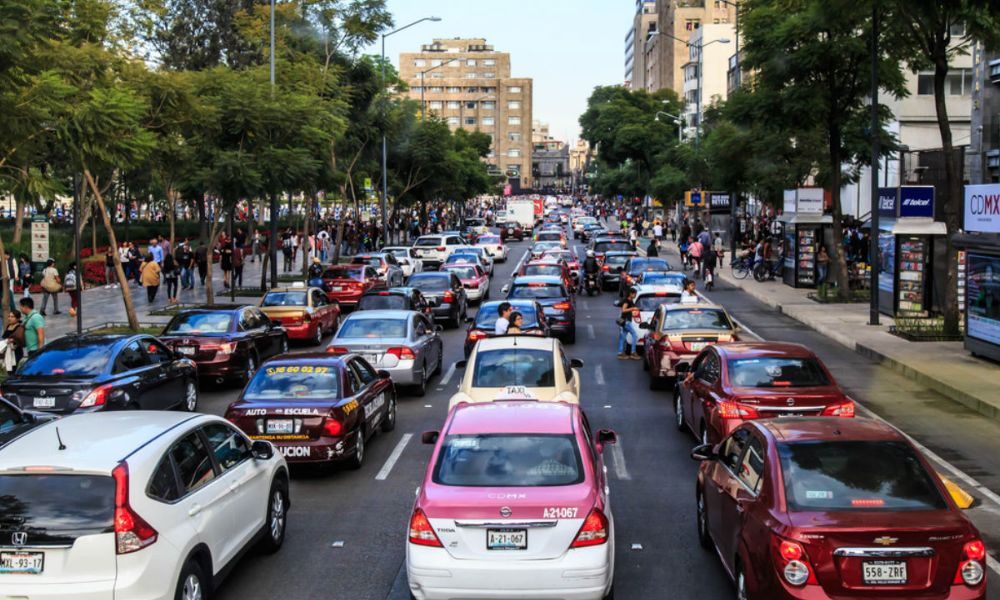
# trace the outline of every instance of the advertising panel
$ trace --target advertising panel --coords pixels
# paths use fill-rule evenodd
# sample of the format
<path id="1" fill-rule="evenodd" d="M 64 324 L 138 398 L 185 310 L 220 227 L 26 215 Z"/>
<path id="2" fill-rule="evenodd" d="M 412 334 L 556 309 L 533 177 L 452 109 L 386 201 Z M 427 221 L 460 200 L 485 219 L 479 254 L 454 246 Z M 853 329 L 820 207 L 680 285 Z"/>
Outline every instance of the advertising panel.
<path id="1" fill-rule="evenodd" d="M 1000 184 L 986 184 L 982 185 L 965 185 L 964 222 L 964 229 L 969 232 L 1000 233 Z"/>
<path id="2" fill-rule="evenodd" d="M 967 256 L 966 285 L 967 335 L 981 340 L 1000 345 L 1000 257 L 990 256 L 969 252 Z"/>

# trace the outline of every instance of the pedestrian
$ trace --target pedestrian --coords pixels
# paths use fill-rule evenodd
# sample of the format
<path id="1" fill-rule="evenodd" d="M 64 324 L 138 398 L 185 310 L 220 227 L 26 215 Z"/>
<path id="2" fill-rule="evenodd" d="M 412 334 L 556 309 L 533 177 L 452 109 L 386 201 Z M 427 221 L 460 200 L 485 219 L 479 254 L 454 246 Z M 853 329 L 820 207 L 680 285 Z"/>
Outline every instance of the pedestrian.
<path id="1" fill-rule="evenodd" d="M 692 262 L 692 266 L 694 270 L 693 276 L 697 277 L 701 275 L 702 259 L 704 251 L 704 247 L 698 238 L 690 238 L 688 249 L 688 254 Z"/>
<path id="2" fill-rule="evenodd" d="M 201 286 L 205 285 L 207 275 L 209 266 L 208 259 L 208 250 L 205 244 L 204 240 L 200 240 L 199 245 L 194 254 Z"/>
<path id="3" fill-rule="evenodd" d="M 724 249 L 722 240 L 719 232 L 716 232 L 712 241 L 712 249 L 717 256 L 721 260 L 724 256 Z"/>
<path id="4" fill-rule="evenodd" d="M 43 299 L 40 313 L 43 317 L 46 316 L 46 307 L 50 298 L 52 299 L 53 303 L 54 314 L 61 314 L 58 308 L 58 293 L 62 291 L 62 284 L 58 270 L 56 269 L 54 259 L 50 258 L 46 261 L 46 266 L 43 271 L 41 285 L 43 292 Z"/>
<path id="5" fill-rule="evenodd" d="M 714 277 L 719 260 L 719 256 L 715 250 L 711 250 L 704 253 L 702 261 L 703 263 L 703 273 L 704 283 L 706 290 L 711 290 L 714 286 Z"/>
<path id="6" fill-rule="evenodd" d="M 283 261 L 283 272 L 288 272 L 292 270 L 294 257 L 293 258 L 294 243 L 293 241 L 294 237 L 290 228 L 287 228 L 281 237 Z"/>
<path id="7" fill-rule="evenodd" d="M 139 272 L 142 256 L 134 242 L 129 242 L 127 253 L 128 259 L 130 266 L 130 275 L 129 279 L 135 282 L 136 285 L 140 285 Z"/>
<path id="8" fill-rule="evenodd" d="M 252 246 L 251 263 L 256 262 L 256 257 L 260 254 L 261 246 L 261 234 L 259 230 L 255 230 L 253 234 L 252 241 Z"/>
<path id="9" fill-rule="evenodd" d="M 179 268 L 173 254 L 167 252 L 164 256 L 164 260 L 161 272 L 162 278 L 166 286 L 166 291 L 168 304 L 177 304 L 178 285 L 179 273 Z"/>
<path id="10" fill-rule="evenodd" d="M 646 257 L 658 257 L 658 246 L 659 242 L 656 238 L 652 238 L 650 242 L 646 249 Z"/>
<path id="11" fill-rule="evenodd" d="M 635 288 L 630 288 L 625 299 L 621 301 L 619 317 L 616 322 L 620 326 L 618 345 L 618 352 L 617 357 L 624 360 L 629 359 L 640 360 L 636 349 L 639 336 L 638 324 L 641 318 L 638 307 L 635 302 L 637 293 Z M 625 343 L 631 335 L 631 353 L 625 353 Z"/>
<path id="12" fill-rule="evenodd" d="M 663 224 L 658 220 L 655 223 L 654 221 L 653 230 L 654 237 L 658 242 L 663 240 Z"/>
<path id="13" fill-rule="evenodd" d="M 117 286 L 114 282 L 116 279 L 115 264 L 114 260 L 116 252 L 114 246 L 109 246 L 105 256 L 105 281 L 106 279 L 105 289 L 110 289 Z"/>
<path id="14" fill-rule="evenodd" d="M 309 286 L 323 288 L 323 281 L 322 277 L 323 271 L 322 263 L 319 257 L 314 257 L 311 264 L 308 269 L 307 274 L 307 281 Z"/>
<path id="15" fill-rule="evenodd" d="M 233 249 L 232 262 L 233 268 L 232 281 L 233 287 L 241 287 L 243 284 L 242 276 L 243 278 L 244 262 L 243 256 L 244 248 L 237 243 Z"/>
<path id="16" fill-rule="evenodd" d="M 180 288 L 186 290 L 194 289 L 194 282 L 193 275 L 195 266 L 194 261 L 194 254 L 191 250 L 190 243 L 186 240 L 179 244 L 177 251 L 174 257 L 176 265 L 180 273 Z"/>
<path id="17" fill-rule="evenodd" d="M 9 310 L 15 313 L 17 309 L 15 301 L 14 283 L 18 281 L 18 262 L 12 254 L 7 254 L 5 258 L 6 266 L 7 270 L 6 277 L 2 283 L 7 287 L 9 294 Z"/>
<path id="18" fill-rule="evenodd" d="M 233 267 L 233 240 L 224 236 L 220 236 L 219 248 L 220 250 L 220 267 L 223 273 L 223 287 L 227 290 L 230 286 Z"/>
<path id="19" fill-rule="evenodd" d="M 683 286 L 680 303 L 684 304 L 695 303 L 699 302 L 700 299 L 696 291 L 696 285 L 694 280 L 690 279 L 685 279 L 682 284 Z"/>
<path id="20" fill-rule="evenodd" d="M 8 311 L 2 337 L 5 346 L 3 356 L 4 367 L 8 376 L 13 375 L 19 362 L 24 357 L 25 337 L 25 333 L 22 321 L 22 314 L 18 310 Z"/>
<path id="21" fill-rule="evenodd" d="M 157 236 L 159 246 L 162 250 L 164 257 L 168 254 L 173 254 L 173 248 L 171 243 L 169 239 L 164 238 L 161 234 Z"/>
<path id="22" fill-rule="evenodd" d="M 19 300 L 19 310 L 24 317 L 23 321 L 24 335 L 24 348 L 26 355 L 31 355 L 44 345 L 45 341 L 45 318 L 35 310 L 34 298 L 26 297 Z"/>
<path id="23" fill-rule="evenodd" d="M 63 286 L 70 298 L 71 306 L 69 312 L 70 316 L 75 317 L 79 307 L 80 291 L 82 287 L 78 274 L 76 262 L 71 262 L 68 267 L 63 282 Z"/>
<path id="24" fill-rule="evenodd" d="M 146 288 L 148 302 L 153 304 L 161 282 L 161 267 L 154 259 L 152 253 L 146 256 L 140 268 L 140 275 L 141 285 Z"/>
<path id="25" fill-rule="evenodd" d="M 158 238 L 152 238 L 150 241 L 149 246 L 147 250 L 147 254 L 152 256 L 155 262 L 162 267 L 164 252 L 163 248 L 160 244 Z"/>
<path id="26" fill-rule="evenodd" d="M 672 242 L 676 242 L 677 238 L 677 227 L 675 222 L 672 218 L 668 223 L 668 227 Z"/>
<path id="27" fill-rule="evenodd" d="M 31 297 L 30 288 L 34 282 L 34 277 L 32 264 L 26 255 L 23 253 L 19 255 L 18 270 L 21 281 L 20 281 L 22 288 L 22 297 Z"/>
<path id="28" fill-rule="evenodd" d="M 678 243 L 678 249 L 681 263 L 682 271 L 686 271 L 689 258 L 688 259 L 688 255 L 689 245 L 687 239 L 682 237 Z"/>
<path id="29" fill-rule="evenodd" d="M 826 279 L 827 279 L 830 260 L 830 258 L 824 245 L 820 245 L 816 261 L 817 261 L 818 275 L 817 283 L 825 289 Z"/>
<path id="30" fill-rule="evenodd" d="M 507 335 L 510 324 L 510 315 L 514 312 L 510 302 L 502 302 L 498 307 L 498 314 L 499 316 L 495 324 L 494 331 L 495 335 Z"/>

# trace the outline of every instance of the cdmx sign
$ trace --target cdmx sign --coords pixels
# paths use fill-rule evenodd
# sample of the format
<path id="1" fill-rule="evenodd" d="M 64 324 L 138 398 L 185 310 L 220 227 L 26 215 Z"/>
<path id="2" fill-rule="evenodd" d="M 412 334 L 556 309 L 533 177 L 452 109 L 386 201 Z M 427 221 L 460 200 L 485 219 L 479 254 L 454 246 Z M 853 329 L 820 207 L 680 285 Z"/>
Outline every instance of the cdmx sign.
<path id="1" fill-rule="evenodd" d="M 970 185 L 965 187 L 965 206 L 964 210 L 965 222 L 964 230 L 972 232 L 1000 233 L 1000 184 L 987 184 L 983 185 Z"/>

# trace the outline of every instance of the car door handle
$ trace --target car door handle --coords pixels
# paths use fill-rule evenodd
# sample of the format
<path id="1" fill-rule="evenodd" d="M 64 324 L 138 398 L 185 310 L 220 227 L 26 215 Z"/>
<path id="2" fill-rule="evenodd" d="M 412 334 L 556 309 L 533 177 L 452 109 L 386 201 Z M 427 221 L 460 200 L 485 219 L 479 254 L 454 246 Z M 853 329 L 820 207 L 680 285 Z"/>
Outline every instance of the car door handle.
<path id="1" fill-rule="evenodd" d="M 189 516 L 193 517 L 197 515 L 201 512 L 202 508 L 199 504 L 194 504 L 189 508 L 188 513 Z"/>
<path id="2" fill-rule="evenodd" d="M 236 481 L 235 481 L 231 483 L 229 487 L 230 491 L 234 492 L 238 490 L 240 486 L 240 482 Z"/>

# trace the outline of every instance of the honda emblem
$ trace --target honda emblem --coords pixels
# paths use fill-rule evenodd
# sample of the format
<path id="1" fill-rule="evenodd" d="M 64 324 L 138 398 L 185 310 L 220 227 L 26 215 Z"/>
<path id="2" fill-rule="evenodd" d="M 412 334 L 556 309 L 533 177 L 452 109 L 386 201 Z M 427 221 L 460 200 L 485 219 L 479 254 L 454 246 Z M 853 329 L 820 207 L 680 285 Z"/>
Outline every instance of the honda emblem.
<path id="1" fill-rule="evenodd" d="M 13 532 L 11 537 L 11 541 L 14 546 L 24 546 L 27 542 L 27 533 L 22 531 Z"/>

